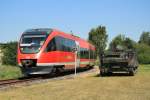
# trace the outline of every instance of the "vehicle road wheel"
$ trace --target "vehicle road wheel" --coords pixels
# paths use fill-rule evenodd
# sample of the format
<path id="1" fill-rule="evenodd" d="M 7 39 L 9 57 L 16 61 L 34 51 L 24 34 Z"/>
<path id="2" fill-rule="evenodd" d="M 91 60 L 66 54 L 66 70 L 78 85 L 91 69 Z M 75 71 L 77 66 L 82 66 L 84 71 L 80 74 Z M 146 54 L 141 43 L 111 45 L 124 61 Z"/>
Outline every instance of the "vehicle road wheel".
<path id="1" fill-rule="evenodd" d="M 100 70 L 100 75 L 101 77 L 105 76 L 105 72 L 101 71 Z"/>
<path id="2" fill-rule="evenodd" d="M 135 72 L 133 68 L 131 68 L 129 72 L 129 74 L 130 76 L 134 76 Z"/>
<path id="3" fill-rule="evenodd" d="M 138 69 L 137 68 L 139 67 L 135 67 L 135 75 L 137 73 Z"/>
<path id="4" fill-rule="evenodd" d="M 107 74 L 109 75 L 107 76 L 111 76 L 112 74 L 113 73 L 109 71 Z"/>

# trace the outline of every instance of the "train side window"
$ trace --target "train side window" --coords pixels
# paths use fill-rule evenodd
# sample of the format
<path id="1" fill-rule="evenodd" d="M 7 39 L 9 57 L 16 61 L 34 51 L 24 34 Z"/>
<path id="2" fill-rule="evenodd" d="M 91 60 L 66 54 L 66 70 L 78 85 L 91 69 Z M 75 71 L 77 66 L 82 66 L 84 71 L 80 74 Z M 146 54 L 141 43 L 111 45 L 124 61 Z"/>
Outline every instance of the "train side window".
<path id="1" fill-rule="evenodd" d="M 89 59 L 89 51 L 90 50 L 86 49 L 86 59 Z"/>
<path id="2" fill-rule="evenodd" d="M 70 39 L 69 39 L 59 36 L 56 37 L 56 42 L 57 50 L 62 51 L 68 52 L 72 52 L 72 49 L 75 45 L 75 41 Z"/>
<path id="3" fill-rule="evenodd" d="M 84 49 L 82 48 L 80 48 L 80 58 L 84 58 Z"/>
<path id="4" fill-rule="evenodd" d="M 85 59 L 89 59 L 89 50 L 85 48 L 80 48 L 80 58 Z"/>
<path id="5" fill-rule="evenodd" d="M 69 39 L 65 39 L 64 46 L 65 46 L 65 50 L 64 51 L 70 52 L 71 51 L 69 45 L 69 41 L 70 43 Z"/>
<path id="6" fill-rule="evenodd" d="M 90 50 L 90 59 L 93 59 L 93 52 L 94 51 Z"/>
<path id="7" fill-rule="evenodd" d="M 55 39 L 57 50 L 62 51 L 63 49 L 63 44 L 62 46 L 63 40 L 61 37 L 57 36 L 56 38 L 55 36 Z"/>
<path id="8" fill-rule="evenodd" d="M 48 44 L 46 48 L 46 52 L 55 51 L 56 51 L 56 47 L 55 38 L 53 38 Z"/>

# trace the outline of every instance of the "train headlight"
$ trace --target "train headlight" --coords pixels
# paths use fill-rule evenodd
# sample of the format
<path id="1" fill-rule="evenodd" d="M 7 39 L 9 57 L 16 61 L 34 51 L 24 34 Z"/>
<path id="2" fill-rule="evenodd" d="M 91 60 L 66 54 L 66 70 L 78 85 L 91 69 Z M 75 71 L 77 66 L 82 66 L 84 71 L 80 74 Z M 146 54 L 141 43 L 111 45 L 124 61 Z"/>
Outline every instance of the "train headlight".
<path id="1" fill-rule="evenodd" d="M 22 65 L 26 67 L 35 67 L 36 65 L 36 59 L 24 59 L 22 60 L 21 61 Z"/>

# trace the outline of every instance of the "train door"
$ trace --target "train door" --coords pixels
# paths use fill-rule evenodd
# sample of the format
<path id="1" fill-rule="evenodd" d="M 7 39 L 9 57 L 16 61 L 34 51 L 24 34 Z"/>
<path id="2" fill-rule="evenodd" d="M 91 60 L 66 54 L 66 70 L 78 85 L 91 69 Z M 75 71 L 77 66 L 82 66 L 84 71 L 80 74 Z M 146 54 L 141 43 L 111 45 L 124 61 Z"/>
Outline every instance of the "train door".
<path id="1" fill-rule="evenodd" d="M 76 42 L 76 50 L 77 48 L 76 53 L 76 61 L 77 67 L 80 67 L 80 47 L 79 42 L 76 41 L 75 44 Z"/>

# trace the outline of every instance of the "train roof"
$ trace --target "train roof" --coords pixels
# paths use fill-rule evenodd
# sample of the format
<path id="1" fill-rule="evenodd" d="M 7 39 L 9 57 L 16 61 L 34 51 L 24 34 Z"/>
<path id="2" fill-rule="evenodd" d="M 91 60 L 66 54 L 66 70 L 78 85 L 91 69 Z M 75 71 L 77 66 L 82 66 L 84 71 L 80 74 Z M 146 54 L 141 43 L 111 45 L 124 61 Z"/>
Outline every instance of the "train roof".
<path id="1" fill-rule="evenodd" d="M 26 30 L 23 34 L 41 34 L 46 33 L 44 34 L 49 34 L 53 31 L 52 30 L 51 28 L 37 28 L 35 29 L 30 29 Z"/>

